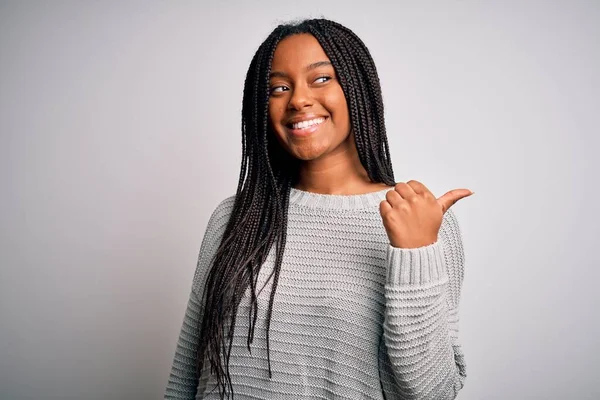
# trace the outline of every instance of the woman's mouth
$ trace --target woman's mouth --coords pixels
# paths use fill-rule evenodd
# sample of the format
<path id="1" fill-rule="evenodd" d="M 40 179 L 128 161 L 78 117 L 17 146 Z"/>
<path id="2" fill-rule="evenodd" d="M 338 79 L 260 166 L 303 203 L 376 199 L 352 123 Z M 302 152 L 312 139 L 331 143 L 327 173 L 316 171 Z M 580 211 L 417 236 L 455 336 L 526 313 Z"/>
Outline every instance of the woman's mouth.
<path id="1" fill-rule="evenodd" d="M 320 117 L 312 119 L 303 121 L 291 124 L 287 124 L 286 127 L 287 131 L 293 135 L 298 136 L 306 136 L 313 133 L 317 131 L 322 123 L 326 121 L 327 117 Z"/>

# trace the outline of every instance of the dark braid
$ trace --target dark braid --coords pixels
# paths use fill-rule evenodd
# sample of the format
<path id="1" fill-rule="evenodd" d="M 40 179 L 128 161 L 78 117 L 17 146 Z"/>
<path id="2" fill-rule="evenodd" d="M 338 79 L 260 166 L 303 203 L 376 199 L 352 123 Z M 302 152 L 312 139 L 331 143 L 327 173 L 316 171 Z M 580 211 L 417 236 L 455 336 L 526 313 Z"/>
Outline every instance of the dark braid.
<path id="1" fill-rule="evenodd" d="M 257 294 L 257 281 L 261 268 L 274 243 L 276 247 L 275 266 L 267 280 L 273 279 L 267 314 L 267 365 L 271 377 L 269 342 L 270 324 L 286 241 L 288 208 L 290 190 L 298 180 L 300 162 L 285 151 L 277 141 L 269 120 L 269 76 L 275 48 L 281 39 L 294 34 L 309 33 L 317 39 L 332 62 L 348 104 L 351 128 L 361 162 L 372 182 L 382 182 L 390 186 L 395 184 L 387 140 L 380 83 L 373 60 L 366 46 L 351 30 L 335 22 L 323 19 L 312 19 L 293 24 L 279 25 L 262 43 L 253 57 L 245 79 L 242 106 L 242 160 L 238 186 L 232 212 L 219 247 L 212 260 L 202 296 L 203 316 L 200 327 L 200 341 L 198 351 L 198 373 L 201 374 L 207 358 L 216 379 L 221 399 L 233 392 L 229 365 L 238 308 L 246 290 L 250 287 L 247 344 L 250 352 L 258 315 Z"/>

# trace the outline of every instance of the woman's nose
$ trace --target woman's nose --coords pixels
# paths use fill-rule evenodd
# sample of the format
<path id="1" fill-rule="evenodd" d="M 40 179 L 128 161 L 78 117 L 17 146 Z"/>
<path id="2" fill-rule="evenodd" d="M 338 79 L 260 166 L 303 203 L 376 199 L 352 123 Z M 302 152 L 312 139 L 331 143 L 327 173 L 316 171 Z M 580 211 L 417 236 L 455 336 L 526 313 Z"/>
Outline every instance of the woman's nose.
<path id="1" fill-rule="evenodd" d="M 300 86 L 296 86 L 292 91 L 292 95 L 290 98 L 288 105 L 288 109 L 300 110 L 313 104 L 313 102 L 311 94 L 310 89 Z"/>

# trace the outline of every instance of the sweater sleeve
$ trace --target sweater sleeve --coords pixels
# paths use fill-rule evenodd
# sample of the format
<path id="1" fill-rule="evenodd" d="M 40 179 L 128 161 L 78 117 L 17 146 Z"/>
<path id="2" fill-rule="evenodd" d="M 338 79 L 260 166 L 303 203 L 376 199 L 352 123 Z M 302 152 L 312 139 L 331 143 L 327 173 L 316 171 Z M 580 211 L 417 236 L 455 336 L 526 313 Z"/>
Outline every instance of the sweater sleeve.
<path id="1" fill-rule="evenodd" d="M 458 307 L 464 272 L 464 254 L 461 235 L 458 223 L 452 210 L 447 210 L 436 242 L 425 247 L 407 249 L 388 246 L 386 261 L 388 269 L 385 291 L 386 303 L 383 332 L 384 340 L 397 384 L 397 389 L 403 399 L 429 399 L 441 400 L 454 399 L 464 384 L 466 376 L 466 365 L 458 338 Z"/>
<path id="2" fill-rule="evenodd" d="M 188 400 L 195 399 L 199 383 L 199 378 L 196 367 L 197 361 L 197 354 L 199 339 L 199 324 L 202 318 L 201 303 L 196 293 L 193 290 L 190 294 L 186 309 L 182 326 L 177 344 L 170 375 L 165 393 L 165 399 L 183 399 Z"/>
<path id="3" fill-rule="evenodd" d="M 195 399 L 198 391 L 202 392 L 206 384 L 208 368 L 204 368 L 201 378 L 197 371 L 197 354 L 199 343 L 199 331 L 203 313 L 202 295 L 205 281 L 215 254 L 220 244 L 232 209 L 235 196 L 231 196 L 221 202 L 213 212 L 209 220 L 201 245 L 191 290 L 175 351 L 175 354 L 164 397 L 166 399 L 189 400 Z"/>

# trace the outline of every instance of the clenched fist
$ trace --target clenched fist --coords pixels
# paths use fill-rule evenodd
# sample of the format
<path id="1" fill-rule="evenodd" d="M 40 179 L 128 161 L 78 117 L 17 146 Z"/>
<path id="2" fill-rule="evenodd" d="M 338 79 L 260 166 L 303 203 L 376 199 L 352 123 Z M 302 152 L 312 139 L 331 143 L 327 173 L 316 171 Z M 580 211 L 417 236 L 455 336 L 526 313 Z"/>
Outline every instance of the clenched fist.
<path id="1" fill-rule="evenodd" d="M 414 248 L 426 246 L 435 243 L 438 239 L 438 233 L 441 226 L 444 213 L 460 199 L 470 196 L 474 193 L 467 189 L 455 189 L 448 192 L 438 199 L 420 182 L 413 180 L 406 183 L 401 182 L 396 184 L 394 189 L 387 192 L 386 197 L 380 204 L 380 213 L 390 242 L 393 247 L 404 248 Z"/>

